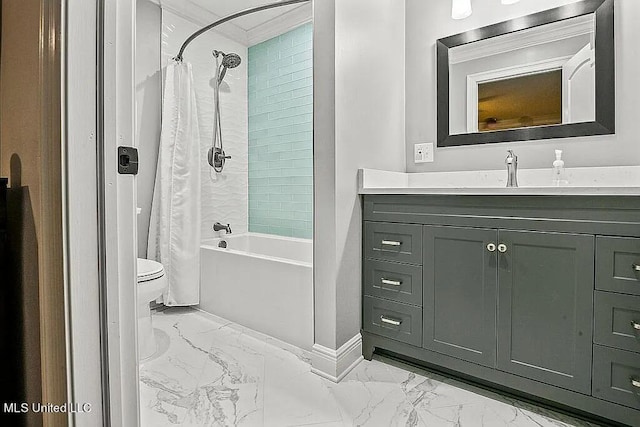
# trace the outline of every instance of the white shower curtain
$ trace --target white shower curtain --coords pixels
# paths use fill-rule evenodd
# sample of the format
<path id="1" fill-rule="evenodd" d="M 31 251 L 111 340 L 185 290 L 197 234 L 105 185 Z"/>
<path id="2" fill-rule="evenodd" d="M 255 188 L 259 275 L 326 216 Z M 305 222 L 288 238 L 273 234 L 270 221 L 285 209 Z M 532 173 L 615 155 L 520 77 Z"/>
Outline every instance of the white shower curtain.
<path id="1" fill-rule="evenodd" d="M 170 306 L 194 305 L 199 303 L 200 260 L 199 256 L 201 233 L 201 200 L 199 135 L 196 102 L 191 63 L 171 61 L 166 70 L 166 75 L 163 104 L 161 138 L 152 206 L 148 243 L 148 257 L 162 263 L 168 280 L 168 288 L 163 295 L 164 304 Z"/>

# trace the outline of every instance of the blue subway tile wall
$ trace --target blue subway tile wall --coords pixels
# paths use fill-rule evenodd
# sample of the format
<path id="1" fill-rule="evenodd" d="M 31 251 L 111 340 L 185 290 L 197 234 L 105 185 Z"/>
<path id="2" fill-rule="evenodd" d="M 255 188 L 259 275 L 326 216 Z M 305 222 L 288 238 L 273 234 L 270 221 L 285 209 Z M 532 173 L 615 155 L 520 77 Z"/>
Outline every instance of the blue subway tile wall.
<path id="1" fill-rule="evenodd" d="M 312 70 L 312 24 L 308 23 L 248 49 L 249 136 L 249 231 L 299 238 L 312 238 L 313 198 L 313 93 Z"/>

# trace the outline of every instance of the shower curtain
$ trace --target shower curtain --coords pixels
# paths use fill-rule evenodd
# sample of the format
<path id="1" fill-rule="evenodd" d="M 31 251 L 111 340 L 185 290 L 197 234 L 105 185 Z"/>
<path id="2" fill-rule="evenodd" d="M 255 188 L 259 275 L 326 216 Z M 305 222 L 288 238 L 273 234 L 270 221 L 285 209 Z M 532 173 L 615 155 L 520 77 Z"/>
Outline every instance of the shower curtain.
<path id="1" fill-rule="evenodd" d="M 148 243 L 148 257 L 162 263 L 168 280 L 168 288 L 163 295 L 163 304 L 170 306 L 181 306 L 199 304 L 200 263 L 199 258 L 201 231 L 201 210 L 200 159 L 199 136 L 196 101 L 191 64 L 172 60 L 166 70 L 162 115 L 161 139 L 153 198 Z"/>

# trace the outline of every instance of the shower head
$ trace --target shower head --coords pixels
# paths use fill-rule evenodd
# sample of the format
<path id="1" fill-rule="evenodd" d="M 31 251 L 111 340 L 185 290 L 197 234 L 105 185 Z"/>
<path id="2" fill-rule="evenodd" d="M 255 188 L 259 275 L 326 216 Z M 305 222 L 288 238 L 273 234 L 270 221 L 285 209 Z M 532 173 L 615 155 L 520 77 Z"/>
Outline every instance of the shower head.
<path id="1" fill-rule="evenodd" d="M 230 53 L 228 54 L 223 54 L 223 58 L 222 63 L 225 68 L 235 68 L 240 65 L 241 61 L 241 57 L 238 55 L 234 53 Z"/>
<path id="2" fill-rule="evenodd" d="M 225 54 L 225 53 L 214 49 L 213 53 L 216 58 L 222 55 L 221 71 L 220 73 L 219 82 L 222 82 L 227 70 L 231 68 L 235 68 L 239 66 L 241 62 L 241 58 L 238 54 L 232 53 Z"/>
<path id="3" fill-rule="evenodd" d="M 236 53 L 225 53 L 218 50 L 214 50 L 213 54 L 216 58 L 222 55 L 222 64 L 220 64 L 220 76 L 217 83 L 222 83 L 222 78 L 223 80 L 226 73 L 227 75 L 227 69 L 232 68 L 236 68 L 242 62 L 242 58 Z"/>

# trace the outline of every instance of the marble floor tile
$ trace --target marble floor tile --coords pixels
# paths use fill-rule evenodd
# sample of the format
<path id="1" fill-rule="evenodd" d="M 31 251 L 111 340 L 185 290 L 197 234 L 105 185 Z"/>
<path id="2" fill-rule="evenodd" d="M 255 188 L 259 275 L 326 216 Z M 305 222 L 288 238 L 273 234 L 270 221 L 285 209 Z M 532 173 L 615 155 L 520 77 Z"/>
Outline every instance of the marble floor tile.
<path id="1" fill-rule="evenodd" d="M 313 374 L 310 368 L 310 354 L 275 339 L 261 335 L 242 327 L 191 309 L 172 309 L 153 314 L 154 329 L 163 337 L 163 350 L 140 366 L 141 423 L 143 427 L 186 426 L 274 426 L 344 427 L 355 426 L 385 427 L 392 426 L 433 427 L 459 426 L 464 427 L 534 426 L 539 427 L 592 427 L 596 425 L 458 381 L 396 360 L 375 356 L 373 361 L 363 361 L 337 384 Z"/>
<path id="2" fill-rule="evenodd" d="M 263 425 L 262 410 L 262 391 L 259 383 L 252 383 L 225 385 L 221 382 L 217 382 L 200 386 L 195 389 L 192 405 L 186 412 L 184 416 L 184 425 L 197 426 L 250 426 Z"/>
<path id="3" fill-rule="evenodd" d="M 264 386 L 264 425 L 276 427 L 307 425 L 342 421 L 342 415 L 338 405 L 327 386 L 327 381 L 309 371 L 281 378 L 268 377 Z"/>

